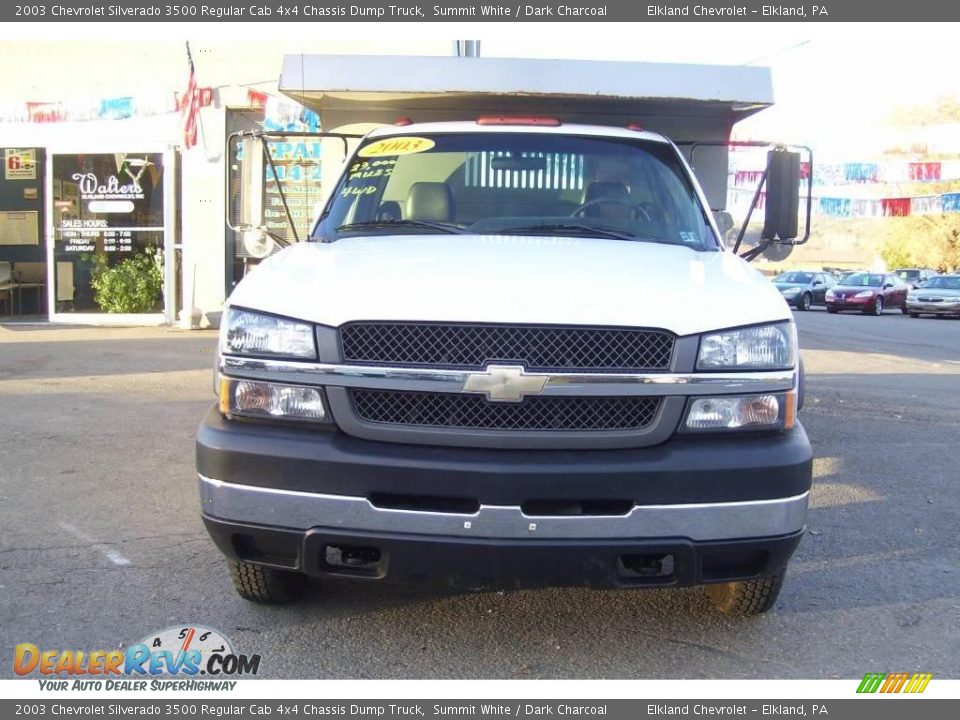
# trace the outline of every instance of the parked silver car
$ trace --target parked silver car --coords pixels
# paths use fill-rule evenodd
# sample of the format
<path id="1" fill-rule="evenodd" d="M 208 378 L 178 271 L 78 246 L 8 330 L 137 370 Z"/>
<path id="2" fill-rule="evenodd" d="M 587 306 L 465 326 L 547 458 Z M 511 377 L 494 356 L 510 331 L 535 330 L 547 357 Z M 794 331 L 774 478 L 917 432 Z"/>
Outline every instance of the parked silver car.
<path id="1" fill-rule="evenodd" d="M 906 301 L 906 309 L 912 319 L 924 314 L 935 315 L 949 315 L 960 316 L 960 274 L 937 276 L 929 279 L 923 287 L 911 290 Z"/>
<path id="2" fill-rule="evenodd" d="M 901 280 L 909 285 L 913 288 L 917 288 L 924 287 L 929 280 L 938 274 L 933 270 L 918 268 L 902 268 L 894 271 L 894 274 L 898 276 Z"/>

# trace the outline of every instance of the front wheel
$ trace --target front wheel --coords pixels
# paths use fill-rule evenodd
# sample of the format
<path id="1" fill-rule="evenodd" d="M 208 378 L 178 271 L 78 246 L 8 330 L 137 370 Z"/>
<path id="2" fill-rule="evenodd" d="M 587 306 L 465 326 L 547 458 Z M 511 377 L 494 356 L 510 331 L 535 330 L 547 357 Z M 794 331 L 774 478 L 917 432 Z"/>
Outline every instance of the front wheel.
<path id="1" fill-rule="evenodd" d="M 910 314 L 908 310 L 906 304 L 902 305 L 900 309 L 901 309 L 902 314 L 906 315 Z"/>
<path id="2" fill-rule="evenodd" d="M 306 586 L 306 576 L 297 572 L 281 570 L 241 561 L 228 561 L 231 579 L 237 593 L 246 600 L 262 604 L 279 604 L 293 601 L 302 595 Z"/>
<path id="3" fill-rule="evenodd" d="M 812 304 L 812 299 L 810 295 L 805 292 L 798 301 L 797 305 L 797 309 L 801 311 L 808 311 Z"/>
<path id="4" fill-rule="evenodd" d="M 785 569 L 772 576 L 753 580 L 739 581 L 707 585 L 706 591 L 716 609 L 730 616 L 751 616 L 761 614 L 771 609 L 778 598 L 785 576 Z"/>
<path id="5" fill-rule="evenodd" d="M 920 316 L 920 314 L 915 312 L 910 312 L 909 315 L 912 318 L 919 318 Z"/>
<path id="6" fill-rule="evenodd" d="M 879 316 L 883 313 L 884 305 L 883 298 L 878 296 L 868 308 L 867 310 L 868 314 L 871 314 L 875 316 Z"/>

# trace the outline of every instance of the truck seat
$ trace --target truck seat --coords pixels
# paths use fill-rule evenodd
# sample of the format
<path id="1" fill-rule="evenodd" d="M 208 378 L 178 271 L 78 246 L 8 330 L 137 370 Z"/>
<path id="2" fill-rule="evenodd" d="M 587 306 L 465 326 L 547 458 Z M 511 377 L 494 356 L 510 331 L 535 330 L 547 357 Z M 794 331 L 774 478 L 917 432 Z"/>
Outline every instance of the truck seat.
<path id="1" fill-rule="evenodd" d="M 407 197 L 405 215 L 407 219 L 434 222 L 451 222 L 454 216 L 454 202 L 451 189 L 446 183 L 436 182 L 417 182 L 410 187 Z"/>
<path id="2" fill-rule="evenodd" d="M 626 186 L 620 182 L 606 181 L 596 181 L 588 184 L 584 193 L 584 204 L 599 201 L 609 200 L 611 202 L 599 202 L 583 211 L 584 217 L 589 217 L 616 222 L 625 222 L 630 220 L 632 213 L 629 206 L 630 196 Z"/>

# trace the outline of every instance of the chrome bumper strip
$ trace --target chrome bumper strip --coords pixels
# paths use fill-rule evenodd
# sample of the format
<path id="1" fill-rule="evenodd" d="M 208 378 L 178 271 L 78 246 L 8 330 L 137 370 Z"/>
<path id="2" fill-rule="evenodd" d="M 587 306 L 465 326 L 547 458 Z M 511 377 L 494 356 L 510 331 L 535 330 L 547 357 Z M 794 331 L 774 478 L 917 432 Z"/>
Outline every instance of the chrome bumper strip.
<path id="1" fill-rule="evenodd" d="M 794 386 L 795 370 L 756 372 L 712 373 L 535 373 L 546 378 L 541 394 L 557 396 L 570 395 L 593 396 L 677 396 L 779 392 L 791 390 Z M 222 356 L 220 361 L 219 372 L 231 377 L 299 384 L 441 392 L 463 392 L 467 379 L 479 371 L 446 369 L 364 366 Z"/>
<path id="2" fill-rule="evenodd" d="M 519 507 L 484 505 L 474 514 L 461 514 L 377 508 L 365 498 L 318 494 L 227 483 L 199 475 L 199 482 L 203 513 L 216 518 L 236 522 L 307 530 L 314 527 L 350 530 L 480 538 L 633 539 L 679 537 L 700 541 L 779 536 L 793 533 L 804 528 L 809 493 L 778 499 L 739 502 L 638 506 L 623 516 L 526 516 Z"/>

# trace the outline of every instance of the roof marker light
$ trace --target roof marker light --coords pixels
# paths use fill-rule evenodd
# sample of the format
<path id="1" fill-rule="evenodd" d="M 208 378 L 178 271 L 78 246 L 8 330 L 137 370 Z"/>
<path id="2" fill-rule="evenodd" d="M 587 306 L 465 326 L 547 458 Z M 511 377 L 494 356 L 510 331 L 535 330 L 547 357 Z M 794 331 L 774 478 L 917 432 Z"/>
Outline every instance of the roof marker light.
<path id="1" fill-rule="evenodd" d="M 560 120 L 556 117 L 542 116 L 514 116 L 492 115 L 485 115 L 477 118 L 477 124 L 483 126 L 508 125 L 553 127 L 561 126 Z"/>

